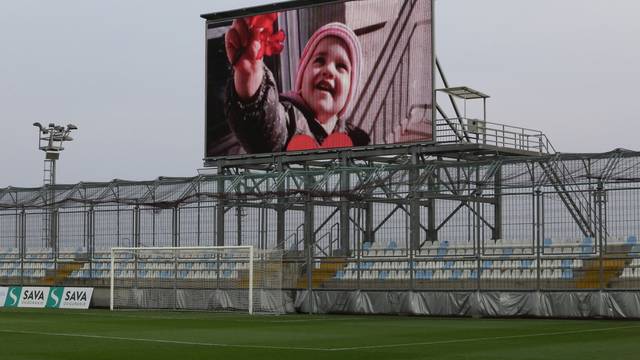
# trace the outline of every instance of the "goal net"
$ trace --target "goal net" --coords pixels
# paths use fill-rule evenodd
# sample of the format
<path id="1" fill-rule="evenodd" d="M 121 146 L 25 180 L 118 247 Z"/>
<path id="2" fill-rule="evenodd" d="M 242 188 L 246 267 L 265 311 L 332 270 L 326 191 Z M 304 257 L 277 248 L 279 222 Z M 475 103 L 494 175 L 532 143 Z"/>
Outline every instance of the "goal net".
<path id="1" fill-rule="evenodd" d="M 160 247 L 112 248 L 111 255 L 110 303 L 111 310 L 126 309 L 210 310 L 215 311 L 238 311 L 252 313 L 284 313 L 284 302 L 282 288 L 282 250 L 257 250 L 250 246 L 223 246 L 221 247 Z"/>

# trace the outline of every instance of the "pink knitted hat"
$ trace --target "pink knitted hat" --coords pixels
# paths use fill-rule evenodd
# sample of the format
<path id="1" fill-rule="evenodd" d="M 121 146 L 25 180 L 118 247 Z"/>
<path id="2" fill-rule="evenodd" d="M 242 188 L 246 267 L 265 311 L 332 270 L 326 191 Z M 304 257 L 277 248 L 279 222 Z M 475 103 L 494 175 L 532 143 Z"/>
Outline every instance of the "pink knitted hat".
<path id="1" fill-rule="evenodd" d="M 351 70 L 350 87 L 347 99 L 344 108 L 337 114 L 341 118 L 352 109 L 352 102 L 356 95 L 357 90 L 362 68 L 362 60 L 363 56 L 361 46 L 357 35 L 346 25 L 338 22 L 334 22 L 325 25 L 320 28 L 311 36 L 304 49 L 299 62 L 298 70 L 296 75 L 295 92 L 299 93 L 302 89 L 302 85 L 304 70 L 308 65 L 317 46 L 322 39 L 332 36 L 341 39 L 347 46 L 348 55 L 351 62 Z"/>

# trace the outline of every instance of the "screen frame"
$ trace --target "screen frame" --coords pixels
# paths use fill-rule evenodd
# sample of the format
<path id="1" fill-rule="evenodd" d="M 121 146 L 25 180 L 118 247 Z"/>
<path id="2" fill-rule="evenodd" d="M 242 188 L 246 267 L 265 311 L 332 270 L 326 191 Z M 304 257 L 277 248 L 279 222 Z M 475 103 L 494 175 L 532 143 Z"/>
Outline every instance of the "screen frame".
<path id="1" fill-rule="evenodd" d="M 375 144 L 360 146 L 326 149 L 319 149 L 296 151 L 291 151 L 251 154 L 209 156 L 207 152 L 208 114 L 207 104 L 208 86 L 208 42 L 207 33 L 209 28 L 221 23 L 228 22 L 238 18 L 276 12 L 296 10 L 357 1 L 370 1 L 368 0 L 293 0 L 252 7 L 199 15 L 205 20 L 204 33 L 205 50 L 204 59 L 205 74 L 204 95 L 205 102 L 204 113 L 204 128 L 203 159 L 206 164 L 216 160 L 231 159 L 239 159 L 251 157 L 261 157 L 266 156 L 270 158 L 279 155 L 286 155 L 291 156 L 320 154 L 337 153 L 348 151 L 356 152 L 367 150 L 390 149 L 407 148 L 422 145 L 432 145 L 437 142 L 436 109 L 436 94 L 435 90 L 436 78 L 435 29 L 435 0 L 430 0 L 431 26 L 431 95 L 432 107 L 431 111 L 432 127 L 432 139 L 428 140 L 389 144 Z"/>

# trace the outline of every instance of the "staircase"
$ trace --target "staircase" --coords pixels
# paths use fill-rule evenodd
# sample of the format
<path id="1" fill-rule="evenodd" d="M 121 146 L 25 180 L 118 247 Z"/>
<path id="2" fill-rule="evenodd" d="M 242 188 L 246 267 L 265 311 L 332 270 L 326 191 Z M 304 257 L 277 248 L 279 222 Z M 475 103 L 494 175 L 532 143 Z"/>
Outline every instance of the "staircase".
<path id="1" fill-rule="evenodd" d="M 597 260 L 589 260 L 585 261 L 582 269 L 582 275 L 577 280 L 576 288 L 581 289 L 595 289 L 600 288 L 600 261 L 596 259 Z M 603 261 L 603 287 L 608 288 L 611 282 L 618 279 L 630 261 L 625 259 L 605 259 Z"/>
<path id="2" fill-rule="evenodd" d="M 324 287 L 324 284 L 335 277 L 337 271 L 343 270 L 346 266 L 346 258 L 342 257 L 328 257 L 321 260 L 318 267 L 317 267 L 312 270 L 312 279 L 311 286 L 314 288 L 319 288 Z M 297 288 L 308 288 L 307 278 L 307 274 L 306 272 L 298 279 Z"/>
<path id="3" fill-rule="evenodd" d="M 595 210 L 579 187 L 577 183 L 564 163 L 556 159 L 548 162 L 543 161 L 539 163 L 545 174 L 552 184 L 561 200 L 565 204 L 566 208 L 585 237 L 595 237 L 595 230 L 592 225 L 592 219 L 597 220 L 595 217 Z"/>

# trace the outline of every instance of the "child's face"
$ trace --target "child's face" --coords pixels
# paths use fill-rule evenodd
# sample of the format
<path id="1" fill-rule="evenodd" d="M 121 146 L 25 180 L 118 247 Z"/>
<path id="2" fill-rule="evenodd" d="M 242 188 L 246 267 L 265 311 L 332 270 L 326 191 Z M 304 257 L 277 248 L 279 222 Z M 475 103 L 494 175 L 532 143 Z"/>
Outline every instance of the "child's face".
<path id="1" fill-rule="evenodd" d="M 337 115 L 345 106 L 350 89 L 352 67 L 345 44 L 338 37 L 327 37 L 320 41 L 311 57 L 309 64 L 305 68 L 302 79 L 301 96 L 314 112 L 317 120 L 322 124 Z"/>

